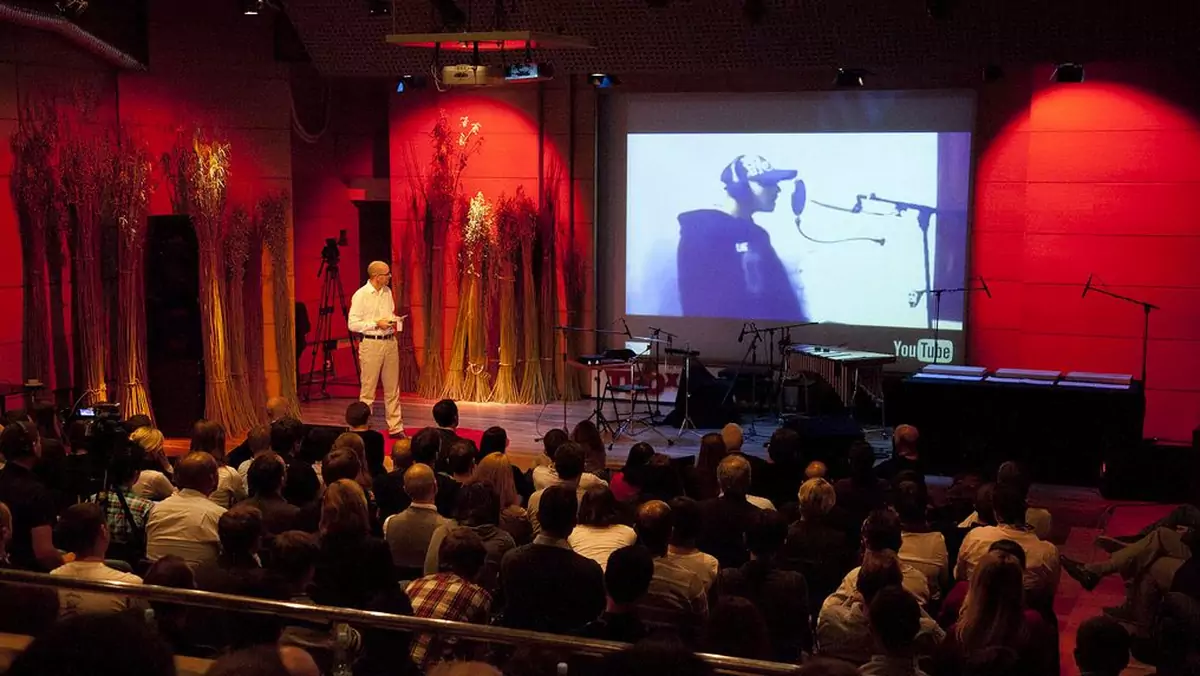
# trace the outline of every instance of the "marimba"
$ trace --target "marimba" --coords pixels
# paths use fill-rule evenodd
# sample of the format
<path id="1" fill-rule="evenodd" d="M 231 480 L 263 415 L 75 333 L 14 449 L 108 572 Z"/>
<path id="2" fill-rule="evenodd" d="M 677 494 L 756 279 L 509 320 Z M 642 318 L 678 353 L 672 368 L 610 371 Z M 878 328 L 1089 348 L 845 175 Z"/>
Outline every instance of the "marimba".
<path id="1" fill-rule="evenodd" d="M 812 372 L 827 381 L 837 393 L 843 404 L 849 407 L 853 405 L 854 396 L 860 387 L 878 401 L 882 401 L 882 366 L 896 361 L 896 355 L 814 345 L 792 345 L 787 348 L 786 368 L 789 374 L 800 372 Z"/>

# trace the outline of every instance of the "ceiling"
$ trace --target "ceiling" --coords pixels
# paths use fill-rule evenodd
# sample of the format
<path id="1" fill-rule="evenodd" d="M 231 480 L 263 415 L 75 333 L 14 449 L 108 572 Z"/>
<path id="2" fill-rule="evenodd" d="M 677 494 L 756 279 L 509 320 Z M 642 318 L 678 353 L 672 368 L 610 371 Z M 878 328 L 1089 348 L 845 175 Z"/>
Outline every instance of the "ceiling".
<path id="1" fill-rule="evenodd" d="M 1189 0 L 936 0 L 955 7 L 947 18 L 931 19 L 924 0 L 758 0 L 766 7 L 763 19 L 753 24 L 743 13 L 743 0 L 668 0 L 662 9 L 646 0 L 457 0 L 460 7 L 473 15 L 472 30 L 491 30 L 495 4 L 506 6 L 507 28 L 558 32 L 588 38 L 596 49 L 535 55 L 553 62 L 560 72 L 606 71 L 615 73 L 729 71 L 828 68 L 837 65 L 891 68 L 953 63 L 974 68 L 990 63 L 1024 63 L 1062 61 L 1194 59 L 1197 54 L 1197 32 L 1200 27 L 1200 2 Z M 427 0 L 395 0 L 395 17 L 369 17 L 366 0 L 284 0 L 287 12 L 318 70 L 330 76 L 392 76 L 429 71 L 433 51 L 408 49 L 386 44 L 383 36 L 395 32 L 424 32 L 440 28 Z M 443 65 L 457 60 L 443 55 Z"/>

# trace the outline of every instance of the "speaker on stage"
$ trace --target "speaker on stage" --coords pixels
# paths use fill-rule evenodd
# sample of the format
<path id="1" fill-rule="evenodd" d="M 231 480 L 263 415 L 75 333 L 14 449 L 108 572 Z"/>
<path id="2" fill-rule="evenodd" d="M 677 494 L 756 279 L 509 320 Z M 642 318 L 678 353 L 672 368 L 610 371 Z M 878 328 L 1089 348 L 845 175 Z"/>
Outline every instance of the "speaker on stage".
<path id="1" fill-rule="evenodd" d="M 147 342 L 147 368 L 148 386 L 157 426 L 166 436 L 189 437 L 193 423 L 204 416 L 205 378 L 201 322 L 198 242 L 190 218 L 182 215 L 149 217 L 145 256 L 145 286 Z"/>
<path id="2" fill-rule="evenodd" d="M 832 477 L 846 476 L 848 472 L 848 450 L 853 443 L 865 439 L 861 425 L 850 416 L 845 414 L 839 415 L 805 416 L 794 416 L 784 423 L 785 427 L 795 430 L 800 436 L 800 447 L 806 461 L 818 460 L 825 463 Z"/>

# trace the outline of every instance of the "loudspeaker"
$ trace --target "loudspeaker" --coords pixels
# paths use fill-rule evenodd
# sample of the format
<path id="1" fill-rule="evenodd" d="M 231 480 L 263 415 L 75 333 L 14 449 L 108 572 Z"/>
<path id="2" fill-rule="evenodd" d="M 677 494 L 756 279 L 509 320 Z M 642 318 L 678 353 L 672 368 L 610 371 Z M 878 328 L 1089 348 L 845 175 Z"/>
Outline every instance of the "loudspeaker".
<path id="1" fill-rule="evenodd" d="M 816 460 L 826 463 L 831 476 L 846 476 L 848 450 L 853 443 L 865 439 L 861 425 L 847 414 L 805 417 L 796 416 L 789 419 L 784 423 L 785 427 L 795 430 L 801 438 L 800 446 L 805 460 L 810 462 Z"/>
<path id="2" fill-rule="evenodd" d="M 716 379 L 703 365 L 698 358 L 691 358 L 689 371 L 682 374 L 673 410 L 664 418 L 663 425 L 678 427 L 683 423 L 685 406 L 685 391 L 690 391 L 691 398 L 687 405 L 687 413 L 697 428 L 719 428 L 730 422 L 736 422 L 740 419 L 732 399 L 726 399 L 727 384 L 723 381 Z"/>
<path id="3" fill-rule="evenodd" d="M 198 241 L 189 217 L 178 215 L 149 217 L 145 252 L 145 274 L 144 278 L 146 305 L 148 386 L 157 426 L 166 436 L 189 437 L 193 423 L 204 416 L 205 393 L 204 356 L 201 324 Z"/>

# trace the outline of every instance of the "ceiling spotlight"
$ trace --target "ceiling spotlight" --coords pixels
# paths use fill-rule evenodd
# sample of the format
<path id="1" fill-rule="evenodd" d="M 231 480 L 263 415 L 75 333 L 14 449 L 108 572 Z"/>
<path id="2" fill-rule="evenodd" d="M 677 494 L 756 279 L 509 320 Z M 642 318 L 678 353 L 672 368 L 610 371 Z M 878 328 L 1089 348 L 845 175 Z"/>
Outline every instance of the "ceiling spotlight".
<path id="1" fill-rule="evenodd" d="M 455 31 L 465 28 L 467 23 L 467 16 L 463 9 L 453 0 L 430 0 L 433 9 L 436 14 L 442 28 L 449 31 Z"/>
<path id="2" fill-rule="evenodd" d="M 265 0 L 241 0 L 240 5 L 243 14 L 249 16 L 258 15 L 264 10 Z"/>
<path id="3" fill-rule="evenodd" d="M 860 88 L 864 86 L 864 76 L 870 74 L 866 70 L 854 68 L 838 68 L 834 82 L 835 86 L 843 88 Z"/>
<path id="4" fill-rule="evenodd" d="M 744 0 L 743 9 L 743 14 L 748 21 L 753 24 L 758 24 L 767 16 L 767 8 L 765 0 Z"/>
<path id="5" fill-rule="evenodd" d="M 996 82 L 1004 78 L 1005 72 L 1001 66 L 994 64 L 988 64 L 983 69 L 982 74 L 982 78 L 985 83 L 991 83 Z"/>
<path id="6" fill-rule="evenodd" d="M 1070 62 L 1064 62 L 1056 67 L 1051 80 L 1057 83 L 1082 83 L 1084 80 L 1084 68 L 1081 64 Z"/>
<path id="7" fill-rule="evenodd" d="M 389 16 L 391 13 L 391 0 L 368 0 L 368 13 L 370 17 L 385 16 Z"/>
<path id="8" fill-rule="evenodd" d="M 620 79 L 613 75 L 602 73 L 592 73 L 589 77 L 589 83 L 598 89 L 606 89 L 611 88 L 620 84 Z"/>

